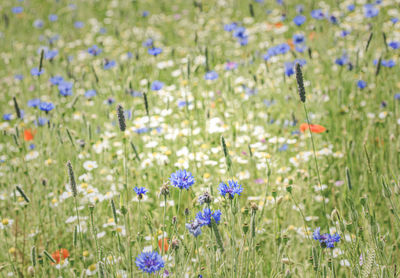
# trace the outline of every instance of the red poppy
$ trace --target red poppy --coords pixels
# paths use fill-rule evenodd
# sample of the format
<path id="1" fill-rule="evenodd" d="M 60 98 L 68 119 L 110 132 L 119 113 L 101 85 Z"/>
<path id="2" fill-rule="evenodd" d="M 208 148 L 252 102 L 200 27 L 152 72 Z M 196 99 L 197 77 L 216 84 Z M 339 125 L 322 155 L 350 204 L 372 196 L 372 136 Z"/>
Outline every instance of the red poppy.
<path id="1" fill-rule="evenodd" d="M 284 26 L 285 25 L 281 22 L 278 22 L 273 25 L 278 29 Z"/>
<path id="2" fill-rule="evenodd" d="M 300 130 L 301 132 L 305 132 L 309 128 L 312 133 L 321 133 L 327 130 L 326 129 L 326 128 L 320 125 L 312 124 L 309 125 L 305 123 L 304 123 L 300 125 Z"/>
<path id="3" fill-rule="evenodd" d="M 55 260 L 57 264 L 59 264 L 61 259 L 64 260 L 69 257 L 69 251 L 67 249 L 63 248 L 59 249 L 61 250 L 57 250 L 53 253 L 52 254 L 53 259 Z"/>
<path id="4" fill-rule="evenodd" d="M 168 240 L 167 238 L 164 238 L 164 251 L 167 252 L 169 247 Z M 162 238 L 158 240 L 158 244 L 160 252 L 161 252 L 162 248 Z"/>
<path id="5" fill-rule="evenodd" d="M 32 131 L 31 129 L 27 129 L 25 130 L 24 131 L 24 140 L 27 141 L 32 141 L 34 138 L 34 134 L 35 136 L 36 131 Z"/>

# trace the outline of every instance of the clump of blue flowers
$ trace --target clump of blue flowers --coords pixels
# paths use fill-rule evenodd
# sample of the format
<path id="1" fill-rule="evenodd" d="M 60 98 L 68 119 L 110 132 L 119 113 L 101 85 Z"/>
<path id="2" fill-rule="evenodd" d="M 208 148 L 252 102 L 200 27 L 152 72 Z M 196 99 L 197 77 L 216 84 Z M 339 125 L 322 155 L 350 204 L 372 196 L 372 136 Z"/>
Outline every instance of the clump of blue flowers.
<path id="1" fill-rule="evenodd" d="M 159 252 L 143 252 L 137 257 L 136 258 L 136 262 L 135 260 L 136 265 L 141 271 L 149 273 L 149 274 L 154 273 L 160 270 L 164 267 L 164 262 L 162 258 L 158 253 Z"/>
<path id="2" fill-rule="evenodd" d="M 204 208 L 203 212 L 198 212 L 196 216 L 196 220 L 199 222 L 201 227 L 207 225 L 207 226 L 211 226 L 211 219 L 213 218 L 217 224 L 219 224 L 221 216 L 221 214 L 222 214 L 220 210 L 213 211 L 208 208 Z"/>
<path id="3" fill-rule="evenodd" d="M 334 245 L 335 243 L 340 241 L 340 235 L 336 233 L 332 235 L 328 233 L 322 234 L 321 236 L 320 231 L 320 227 L 319 227 L 315 229 L 313 233 L 313 239 L 319 241 L 322 248 L 332 248 L 336 247 Z"/>
<path id="4" fill-rule="evenodd" d="M 169 179 L 172 185 L 179 188 L 180 189 L 186 189 L 188 190 L 195 182 L 195 180 L 191 172 L 184 170 L 178 170 L 174 173 L 172 173 Z"/>
<path id="5" fill-rule="evenodd" d="M 227 183 L 221 182 L 219 185 L 219 190 L 221 195 L 225 197 L 228 195 L 229 199 L 233 199 L 235 196 L 235 194 L 239 196 L 240 196 L 243 189 L 242 185 L 241 185 L 236 181 L 232 180 L 228 180 L 228 182 Z"/>

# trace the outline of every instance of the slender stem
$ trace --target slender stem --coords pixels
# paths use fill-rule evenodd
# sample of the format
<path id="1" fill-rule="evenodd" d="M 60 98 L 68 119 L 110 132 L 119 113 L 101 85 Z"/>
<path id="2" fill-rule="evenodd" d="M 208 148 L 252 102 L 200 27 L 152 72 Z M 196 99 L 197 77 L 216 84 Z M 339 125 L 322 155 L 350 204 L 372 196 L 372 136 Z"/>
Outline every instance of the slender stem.
<path id="1" fill-rule="evenodd" d="M 314 160 L 316 168 L 318 179 L 319 185 L 323 199 L 322 202 L 323 203 L 324 217 L 326 217 L 326 211 L 325 198 L 322 191 L 322 183 L 320 175 L 319 166 L 317 161 L 315 145 L 313 135 L 310 128 L 310 122 L 308 114 L 308 111 L 305 103 L 303 103 L 304 110 L 306 115 L 307 125 L 308 123 L 308 129 L 310 134 L 313 150 Z"/>
<path id="2" fill-rule="evenodd" d="M 164 207 L 163 218 L 162 235 L 161 253 L 163 257 L 164 251 L 164 244 L 165 238 L 164 240 L 165 234 L 165 227 L 166 211 L 167 201 L 167 197 L 168 196 L 164 195 Z"/>
<path id="3" fill-rule="evenodd" d="M 235 237 L 235 233 L 234 229 L 235 225 L 235 217 L 234 208 L 233 199 L 230 199 L 231 211 L 231 248 L 233 265 L 232 274 L 231 276 L 234 277 L 236 276 L 236 250 Z"/>
<path id="4" fill-rule="evenodd" d="M 77 218 L 79 231 L 80 247 L 80 253 L 79 257 L 80 256 L 82 255 L 83 245 L 82 226 L 81 228 L 79 213 L 78 210 L 77 198 L 76 197 L 74 198 L 75 202 L 75 206 Z"/>

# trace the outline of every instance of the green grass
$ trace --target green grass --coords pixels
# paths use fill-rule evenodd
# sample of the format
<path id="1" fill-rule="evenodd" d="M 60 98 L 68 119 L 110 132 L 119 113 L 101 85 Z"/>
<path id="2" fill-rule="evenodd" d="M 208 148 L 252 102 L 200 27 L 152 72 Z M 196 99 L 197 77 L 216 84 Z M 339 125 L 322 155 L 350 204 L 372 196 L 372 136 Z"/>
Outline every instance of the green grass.
<path id="1" fill-rule="evenodd" d="M 164 270 L 151 275 L 161 277 L 166 270 L 171 277 L 324 277 L 398 277 L 399 245 L 400 144 L 399 135 L 399 101 L 393 97 L 400 91 L 399 52 L 385 45 L 384 33 L 388 42 L 399 40 L 399 23 L 393 24 L 390 19 L 398 14 L 396 0 L 385 0 L 376 18 L 364 18 L 362 5 L 357 3 L 355 12 L 348 12 L 346 6 L 352 2 L 327 1 L 322 7 L 317 0 L 305 3 L 287 0 L 285 7 L 267 0 L 262 4 L 252 1 L 92 1 L 77 1 L 75 10 L 68 1 L 4 1 L 0 6 L 2 17 L 0 23 L 0 105 L 2 114 L 13 114 L 13 120 L 0 122 L 0 251 L 0 277 L 85 277 L 91 274 L 101 277 L 148 277 L 136 267 L 135 259 L 144 248 L 164 254 Z M 308 122 L 297 91 L 295 75 L 285 76 L 284 62 L 304 58 L 308 63 L 302 67 L 305 83 L 307 109 L 312 123 L 324 126 L 328 131 L 312 134 L 323 191 L 320 185 L 309 132 L 299 132 L 299 125 Z M 222 211 L 221 222 L 211 227 L 202 226 L 202 234 L 196 238 L 184 227 L 205 207 L 196 200 L 205 190 L 214 198 L 210 209 Z M 303 54 L 292 50 L 265 62 L 263 56 L 269 47 L 289 41 L 297 33 L 305 34 L 307 49 Z M 160 195 L 160 190 L 168 184 L 171 173 L 184 168 L 191 172 L 197 181 L 188 191 L 169 186 L 169 195 Z M 231 201 L 220 196 L 217 185 L 234 177 L 244 188 L 243 194 Z M 335 249 L 323 248 L 312 237 L 312 231 L 318 226 L 323 233 L 336 232 L 342 237 Z M 231 33 L 224 31 L 224 23 L 242 22 L 249 37 L 249 44 L 241 47 Z M 41 45 L 60 51 L 53 60 L 43 59 L 44 74 L 39 77 L 30 75 L 31 68 L 39 67 Z M 65 97 L 48 80 L 56 74 L 73 83 L 73 95 Z M 69 250 L 68 265 L 58 269 L 44 252 L 50 255 L 61 248 Z M 319 8 L 329 11 L 339 18 L 339 25 L 310 17 L 311 10 Z M 56 107 L 47 114 L 26 104 L 34 98 L 53 103 Z M 120 132 L 116 110 L 117 103 L 132 115 L 126 118 L 126 132 Z M 307 22 L 299 28 L 293 24 L 297 4 L 303 4 Z M 150 56 L 142 42 L 149 38 L 164 51 L 157 57 Z M 75 199 L 70 190 L 67 160 L 72 162 L 78 193 Z M 378 75 L 373 60 L 381 58 L 398 62 L 393 68 L 380 67 Z M 334 64 L 347 51 L 353 70 Z M 139 203 L 133 189 L 144 185 L 150 192 Z M 164 231 L 169 247 L 162 253 L 157 243 Z M 213 81 L 203 80 L 207 70 L 215 70 L 220 77 Z M 103 51 L 97 56 L 91 56 L 86 50 L 96 43 Z M 151 91 L 151 82 L 161 80 L 165 84 L 161 91 Z M 117 65 L 109 70 L 103 69 L 104 59 L 115 60 Z M 24 113 L 24 119 L 17 119 L 13 96 Z M 226 61 L 238 62 L 237 70 L 225 71 Z M 24 132 L 28 129 L 35 133 L 33 141 L 24 141 Z M 41 126 L 34 125 L 39 117 L 47 117 L 50 123 Z M 142 95 L 131 96 L 132 91 L 147 93 L 148 112 Z M 19 5 L 25 7 L 22 14 L 12 14 L 11 8 Z M 84 167 L 85 161 L 95 161 L 98 167 L 91 170 Z M 91 88 L 98 94 L 89 100 L 83 94 Z M 360 78 L 369 84 L 362 90 L 356 86 Z M 35 19 L 43 19 L 43 28 L 33 27 Z M 48 20 L 49 14 L 58 14 L 58 20 L 52 23 Z M 85 22 L 82 29 L 73 28 L 76 21 Z M 225 156 L 221 143 L 222 135 L 228 148 Z M 340 30 L 351 30 L 350 34 L 342 39 Z M 24 74 L 23 80 L 15 80 L 14 74 Z M 22 197 L 16 186 L 22 189 L 29 201 Z M 245 87 L 256 90 L 255 94 L 247 94 Z M 56 35 L 60 37 L 51 44 L 48 40 Z M 249 2 L 253 6 L 254 18 L 250 13 Z M 143 133 L 135 132 L 144 128 L 151 130 Z M 190 104 L 179 107 L 181 100 Z M 98 32 L 104 26 L 106 33 Z"/>

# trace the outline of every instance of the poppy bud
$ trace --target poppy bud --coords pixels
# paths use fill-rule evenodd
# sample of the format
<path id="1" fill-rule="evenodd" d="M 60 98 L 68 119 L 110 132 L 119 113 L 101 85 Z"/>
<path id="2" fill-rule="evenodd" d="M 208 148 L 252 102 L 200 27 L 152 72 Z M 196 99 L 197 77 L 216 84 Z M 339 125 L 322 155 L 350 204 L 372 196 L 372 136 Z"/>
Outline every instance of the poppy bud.
<path id="1" fill-rule="evenodd" d="M 180 244 L 179 240 L 175 238 L 175 240 L 174 238 L 171 242 L 171 246 L 173 250 L 177 250 L 179 248 Z"/>
<path id="2" fill-rule="evenodd" d="M 164 196 L 170 195 L 169 194 L 169 188 L 167 184 L 165 184 L 161 187 L 160 192 L 160 194 Z"/>

